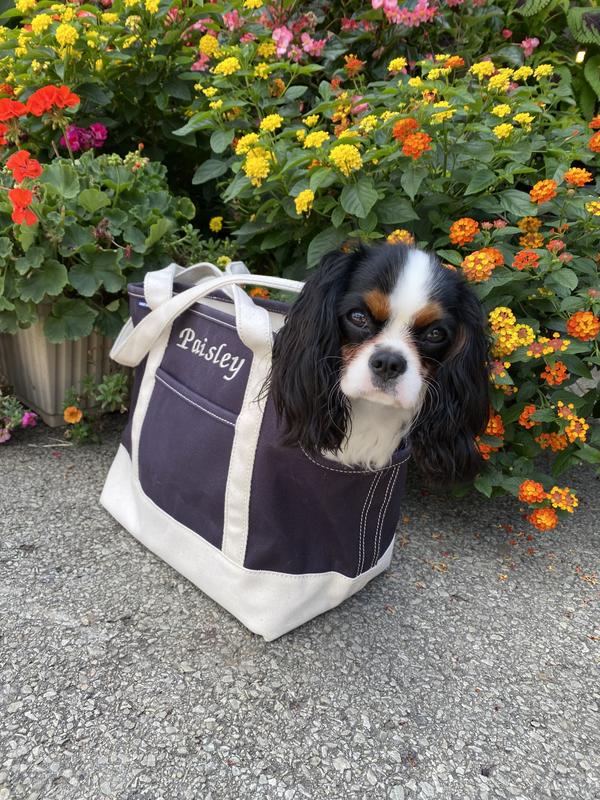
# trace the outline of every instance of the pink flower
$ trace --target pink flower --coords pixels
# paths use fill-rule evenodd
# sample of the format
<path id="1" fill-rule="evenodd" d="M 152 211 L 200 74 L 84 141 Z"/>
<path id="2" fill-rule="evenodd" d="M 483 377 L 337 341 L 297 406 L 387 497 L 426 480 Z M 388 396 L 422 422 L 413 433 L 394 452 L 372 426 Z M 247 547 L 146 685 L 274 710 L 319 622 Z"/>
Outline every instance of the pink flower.
<path id="1" fill-rule="evenodd" d="M 302 33 L 301 37 L 302 49 L 311 56 L 320 57 L 326 44 L 326 39 L 319 40 L 313 39 L 308 33 Z"/>
<path id="2" fill-rule="evenodd" d="M 512 35 L 513 32 L 509 29 L 506 28 L 502 30 L 502 35 L 504 39 L 510 39 Z"/>
<path id="3" fill-rule="evenodd" d="M 8 428 L 0 428 L 0 444 L 4 443 L 10 440 L 11 436 L 10 432 Z"/>
<path id="4" fill-rule="evenodd" d="M 480 223 L 481 228 L 485 230 L 489 230 L 493 228 L 493 224 L 488 221 L 484 221 Z"/>
<path id="5" fill-rule="evenodd" d="M 38 417 L 36 413 L 31 411 L 26 411 L 23 415 L 21 422 L 21 428 L 34 427 L 37 425 L 37 421 Z"/>
<path id="6" fill-rule="evenodd" d="M 278 56 L 282 56 L 285 55 L 293 38 L 292 32 L 285 26 L 280 26 L 273 29 L 272 38 L 276 45 L 276 51 Z"/>
<path id="7" fill-rule="evenodd" d="M 506 228 L 508 224 L 506 220 L 499 218 L 493 221 L 493 226 L 498 229 Z"/>
<path id="8" fill-rule="evenodd" d="M 256 41 L 257 37 L 251 33 L 248 32 L 243 34 L 240 38 L 240 42 L 245 43 Z"/>
<path id="9" fill-rule="evenodd" d="M 223 14 L 223 20 L 225 24 L 229 31 L 233 31 L 238 28 L 242 26 L 244 21 L 240 16 L 238 10 L 234 10 Z"/>
<path id="10" fill-rule="evenodd" d="M 573 255 L 565 252 L 566 253 L 561 253 L 558 257 L 560 261 L 564 263 L 568 263 L 573 260 Z"/>
<path id="11" fill-rule="evenodd" d="M 207 23 L 211 23 L 212 19 L 207 17 L 208 18 L 202 18 L 198 20 L 190 26 L 189 30 L 197 30 L 203 33 L 207 31 Z"/>
<path id="12" fill-rule="evenodd" d="M 356 20 L 349 18 L 342 18 L 341 27 L 341 31 L 351 31 L 359 29 L 359 24 Z"/>
<path id="13" fill-rule="evenodd" d="M 465 1 L 463 0 L 446 0 L 446 5 L 451 8 L 460 6 Z"/>
<path id="14" fill-rule="evenodd" d="M 566 247 L 565 243 L 561 240 L 557 239 L 553 239 L 547 243 L 546 248 L 551 252 L 556 253 L 560 251 Z"/>
<path id="15" fill-rule="evenodd" d="M 208 65 L 210 60 L 209 56 L 204 54 L 200 54 L 198 59 L 191 65 L 191 71 L 205 71 L 208 69 Z"/>
<path id="16" fill-rule="evenodd" d="M 356 105 L 353 105 L 351 109 L 351 113 L 356 116 L 365 113 L 369 108 L 369 104 L 366 102 L 362 103 L 358 102 L 363 99 L 363 95 L 353 95 L 352 98 L 352 103 L 356 103 Z"/>
<path id="17" fill-rule="evenodd" d="M 534 37 L 530 37 L 523 40 L 520 45 L 524 51 L 525 57 L 531 56 L 534 50 L 539 46 L 540 42 L 538 38 Z"/>

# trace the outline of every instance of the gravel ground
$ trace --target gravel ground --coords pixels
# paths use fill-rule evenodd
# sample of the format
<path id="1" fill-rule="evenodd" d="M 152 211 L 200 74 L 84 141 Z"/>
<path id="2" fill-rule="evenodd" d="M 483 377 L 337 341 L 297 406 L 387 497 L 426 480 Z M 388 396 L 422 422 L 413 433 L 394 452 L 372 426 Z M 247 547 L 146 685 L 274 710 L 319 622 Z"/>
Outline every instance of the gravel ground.
<path id="1" fill-rule="evenodd" d="M 553 534 L 530 536 L 517 505 L 509 499 L 489 502 L 475 496 L 458 500 L 427 493 L 411 478 L 392 569 L 342 606 L 271 644 L 252 634 L 123 531 L 97 503 L 103 479 L 116 448 L 117 430 L 108 433 L 102 446 L 62 447 L 58 432 L 39 428 L 0 448 L 0 799 L 89 800 L 242 800 L 260 798 L 443 800 L 588 800 L 600 797 L 600 664 L 598 483 L 584 467 L 568 477 L 583 499 L 577 514 Z"/>

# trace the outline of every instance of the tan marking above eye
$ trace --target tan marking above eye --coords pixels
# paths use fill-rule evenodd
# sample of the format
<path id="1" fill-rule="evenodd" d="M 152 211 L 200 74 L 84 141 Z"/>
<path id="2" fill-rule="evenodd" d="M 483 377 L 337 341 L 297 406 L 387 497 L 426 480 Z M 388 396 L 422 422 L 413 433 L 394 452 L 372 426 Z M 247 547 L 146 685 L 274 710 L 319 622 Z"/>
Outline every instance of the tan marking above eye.
<path id="1" fill-rule="evenodd" d="M 414 327 L 419 328 L 426 327 L 436 321 L 441 319 L 444 315 L 443 309 L 436 301 L 432 301 L 418 311 L 413 320 Z"/>
<path id="2" fill-rule="evenodd" d="M 390 303 L 389 296 L 380 290 L 378 289 L 372 289 L 364 295 L 364 301 L 374 319 L 380 322 L 386 321 L 390 315 Z"/>

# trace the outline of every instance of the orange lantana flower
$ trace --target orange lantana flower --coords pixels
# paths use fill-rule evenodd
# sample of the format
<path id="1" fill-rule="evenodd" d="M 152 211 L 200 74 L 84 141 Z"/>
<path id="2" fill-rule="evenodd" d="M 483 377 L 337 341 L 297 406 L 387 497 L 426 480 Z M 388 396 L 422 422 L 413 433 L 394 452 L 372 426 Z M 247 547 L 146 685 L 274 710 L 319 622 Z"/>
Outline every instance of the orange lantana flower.
<path id="1" fill-rule="evenodd" d="M 557 386 L 561 384 L 570 377 L 569 375 L 567 367 L 564 362 L 556 361 L 554 365 L 547 365 L 540 376 L 543 379 L 550 385 Z"/>
<path id="2" fill-rule="evenodd" d="M 468 218 L 462 218 L 452 223 L 449 233 L 450 241 L 454 244 L 463 245 L 471 242 L 479 231 L 479 224 L 476 220 L 466 217 Z"/>
<path id="3" fill-rule="evenodd" d="M 588 146 L 591 151 L 600 153 L 600 131 L 592 136 L 588 142 Z"/>
<path id="4" fill-rule="evenodd" d="M 540 423 L 530 419 L 531 415 L 537 410 L 535 404 L 530 404 L 525 406 L 523 410 L 518 419 L 518 423 L 524 428 L 529 429 Z"/>
<path id="5" fill-rule="evenodd" d="M 350 54 L 345 56 L 344 57 L 345 64 L 344 69 L 349 77 L 352 78 L 356 76 L 360 72 L 364 66 L 366 62 L 361 60 L 354 54 Z"/>
<path id="6" fill-rule="evenodd" d="M 568 183 L 575 186 L 581 187 L 592 181 L 593 176 L 588 170 L 581 168 L 570 168 L 564 175 L 564 180 Z"/>
<path id="7" fill-rule="evenodd" d="M 543 433 L 534 438 L 535 440 L 543 450 L 550 448 L 553 452 L 558 452 L 567 448 L 568 444 L 567 438 L 564 434 L 554 433 Z"/>
<path id="8" fill-rule="evenodd" d="M 541 483 L 528 479 L 523 481 L 519 487 L 518 493 L 518 497 L 522 502 L 531 503 L 539 503 L 546 499 L 546 493 Z"/>
<path id="9" fill-rule="evenodd" d="M 394 125 L 392 131 L 392 136 L 394 139 L 403 143 L 408 136 L 418 130 L 419 124 L 416 119 L 412 117 L 408 117 L 397 121 Z"/>
<path id="10" fill-rule="evenodd" d="M 594 339 L 600 331 L 600 320 L 590 311 L 579 311 L 572 315 L 567 322 L 566 326 L 568 334 L 583 341 L 588 341 Z"/>
<path id="11" fill-rule="evenodd" d="M 478 250 L 473 253 L 466 256 L 461 265 L 465 276 L 470 281 L 476 283 L 486 280 L 490 277 L 496 265 L 494 259 L 489 253 L 482 250 Z"/>
<path id="12" fill-rule="evenodd" d="M 527 268 L 534 268 L 538 267 L 539 258 L 540 258 L 538 254 L 530 250 L 522 250 L 517 253 L 513 261 L 513 265 L 517 270 L 521 271 Z"/>
<path id="13" fill-rule="evenodd" d="M 558 523 L 558 517 L 554 509 L 546 507 L 534 509 L 528 517 L 528 519 L 539 531 L 546 531 L 555 528 Z"/>
<path id="14" fill-rule="evenodd" d="M 425 151 L 431 150 L 430 144 L 432 140 L 428 134 L 421 132 L 408 135 L 404 141 L 402 149 L 403 154 L 411 157 L 415 160 L 421 157 Z"/>
<path id="15" fill-rule="evenodd" d="M 529 192 L 532 202 L 540 204 L 552 200 L 556 195 L 557 183 L 553 180 L 541 180 L 536 183 Z"/>

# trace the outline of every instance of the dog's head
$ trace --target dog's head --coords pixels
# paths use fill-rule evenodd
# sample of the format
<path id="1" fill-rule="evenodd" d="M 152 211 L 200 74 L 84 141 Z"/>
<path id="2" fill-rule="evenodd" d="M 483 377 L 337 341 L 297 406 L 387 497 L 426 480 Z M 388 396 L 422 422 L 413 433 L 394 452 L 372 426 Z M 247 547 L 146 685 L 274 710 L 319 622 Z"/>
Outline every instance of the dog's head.
<path id="1" fill-rule="evenodd" d="M 475 475 L 482 463 L 473 438 L 485 428 L 489 412 L 486 333 L 481 305 L 464 281 L 454 271 L 443 268 L 434 255 L 402 245 L 381 245 L 348 253 L 336 252 L 325 257 L 304 288 L 275 339 L 271 383 L 272 396 L 283 422 L 286 444 L 299 444 L 313 452 L 338 451 L 349 431 L 353 399 L 396 408 L 412 421 L 411 441 L 417 464 L 430 476 L 462 481 Z"/>

